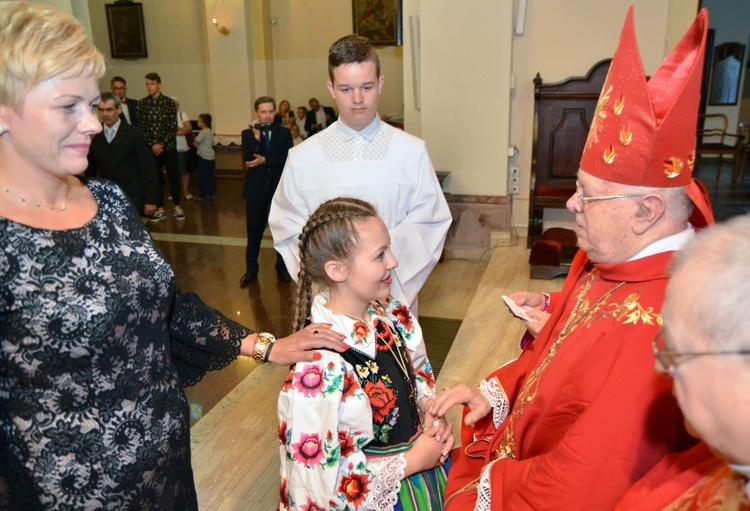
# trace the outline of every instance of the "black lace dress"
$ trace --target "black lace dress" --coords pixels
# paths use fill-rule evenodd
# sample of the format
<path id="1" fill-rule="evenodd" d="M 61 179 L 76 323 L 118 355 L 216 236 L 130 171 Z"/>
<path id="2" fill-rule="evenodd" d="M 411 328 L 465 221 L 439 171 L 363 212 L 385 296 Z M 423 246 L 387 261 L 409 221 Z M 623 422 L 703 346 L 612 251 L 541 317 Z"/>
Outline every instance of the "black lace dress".
<path id="1" fill-rule="evenodd" d="M 238 355 L 241 339 L 251 332 L 202 303 L 196 295 L 176 292 L 173 271 L 120 189 L 107 181 L 89 181 L 88 186 L 100 207 L 95 217 L 82 228 L 60 231 L 37 229 L 0 218 L 0 509 L 119 510 L 187 510 L 198 509 L 190 461 L 188 405 L 181 386 L 197 382 L 207 370 L 224 367 Z"/>

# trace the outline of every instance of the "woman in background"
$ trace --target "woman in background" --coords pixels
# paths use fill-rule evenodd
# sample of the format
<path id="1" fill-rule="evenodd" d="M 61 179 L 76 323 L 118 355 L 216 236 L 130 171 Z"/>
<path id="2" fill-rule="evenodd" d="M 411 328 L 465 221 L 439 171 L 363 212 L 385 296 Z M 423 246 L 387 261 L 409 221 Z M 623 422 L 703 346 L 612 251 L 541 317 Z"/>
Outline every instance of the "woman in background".
<path id="1" fill-rule="evenodd" d="M 294 115 L 291 110 L 290 103 L 286 100 L 282 100 L 279 104 L 277 113 L 273 121 L 284 127 L 289 127 L 292 122 L 294 122 Z"/>

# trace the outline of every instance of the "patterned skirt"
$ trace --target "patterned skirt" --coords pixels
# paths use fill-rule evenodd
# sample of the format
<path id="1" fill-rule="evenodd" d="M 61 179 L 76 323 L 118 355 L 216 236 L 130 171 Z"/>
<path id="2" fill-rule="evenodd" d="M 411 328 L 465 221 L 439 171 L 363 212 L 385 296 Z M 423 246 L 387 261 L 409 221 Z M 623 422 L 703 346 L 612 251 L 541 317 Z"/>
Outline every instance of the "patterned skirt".
<path id="1" fill-rule="evenodd" d="M 439 510 L 443 509 L 444 493 L 450 461 L 449 459 L 444 466 L 440 466 L 426 471 L 417 473 L 401 481 L 401 488 L 398 502 L 394 508 L 395 511 L 426 511 Z"/>

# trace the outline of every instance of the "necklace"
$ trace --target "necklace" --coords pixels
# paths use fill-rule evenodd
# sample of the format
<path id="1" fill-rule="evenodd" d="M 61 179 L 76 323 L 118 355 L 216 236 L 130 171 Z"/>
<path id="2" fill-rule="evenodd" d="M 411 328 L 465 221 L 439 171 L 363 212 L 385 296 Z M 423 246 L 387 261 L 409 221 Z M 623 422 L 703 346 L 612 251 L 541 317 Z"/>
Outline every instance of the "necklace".
<path id="1" fill-rule="evenodd" d="M 68 184 L 67 189 L 67 197 L 65 201 L 58 207 L 53 205 L 52 206 L 45 204 L 37 202 L 32 201 L 21 196 L 13 192 L 6 187 L 3 189 L 6 193 L 18 199 L 24 203 L 40 208 L 48 209 L 61 212 L 66 210 L 68 204 L 72 198 L 72 186 Z"/>

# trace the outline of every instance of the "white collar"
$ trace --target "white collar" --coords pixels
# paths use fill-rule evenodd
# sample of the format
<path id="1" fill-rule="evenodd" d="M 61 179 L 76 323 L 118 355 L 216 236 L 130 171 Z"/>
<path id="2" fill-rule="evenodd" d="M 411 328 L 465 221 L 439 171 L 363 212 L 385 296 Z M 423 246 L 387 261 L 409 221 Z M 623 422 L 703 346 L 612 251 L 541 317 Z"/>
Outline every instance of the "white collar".
<path id="1" fill-rule="evenodd" d="M 369 357 L 375 360 L 376 352 L 376 339 L 372 321 L 376 317 L 383 319 L 375 310 L 371 304 L 367 311 L 366 320 L 369 320 L 366 337 L 358 337 L 355 332 L 355 324 L 360 322 L 360 320 L 333 311 L 325 306 L 328 301 L 328 292 L 321 292 L 313 298 L 313 302 L 311 306 L 311 314 L 313 322 L 332 323 L 332 330 L 341 333 L 345 336 L 343 342 L 352 349 Z"/>
<path id="2" fill-rule="evenodd" d="M 632 261 L 668 251 L 675 251 L 680 249 L 695 236 L 695 232 L 692 226 L 688 222 L 688 228 L 683 231 L 673 235 L 663 238 L 652 243 L 633 256 L 627 261 Z"/>
<path id="3" fill-rule="evenodd" d="M 380 128 L 380 119 L 376 112 L 376 114 L 372 122 L 360 131 L 357 131 L 349 127 L 339 118 L 337 124 L 336 122 L 339 133 L 345 141 L 349 141 L 358 134 L 365 138 L 368 142 L 372 142 Z"/>

